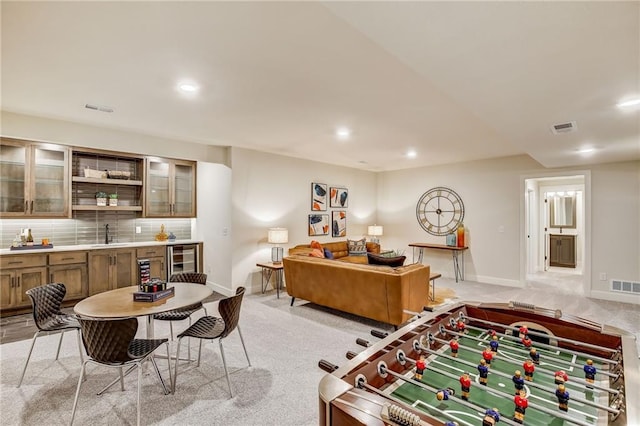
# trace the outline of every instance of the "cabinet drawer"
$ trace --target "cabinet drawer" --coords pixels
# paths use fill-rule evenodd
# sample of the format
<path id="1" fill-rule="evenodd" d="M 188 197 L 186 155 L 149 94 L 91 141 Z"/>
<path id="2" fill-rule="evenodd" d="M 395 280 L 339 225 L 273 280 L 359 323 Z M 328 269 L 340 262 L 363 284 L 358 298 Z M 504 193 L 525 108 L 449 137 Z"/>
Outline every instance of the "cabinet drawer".
<path id="1" fill-rule="evenodd" d="M 137 258 L 158 257 L 165 256 L 166 250 L 166 246 L 159 246 L 157 247 L 146 247 L 138 248 L 136 254 Z"/>
<path id="2" fill-rule="evenodd" d="M 60 265 L 82 263 L 87 263 L 87 252 L 61 252 L 59 253 L 53 253 L 49 254 L 49 265 Z"/>
<path id="3" fill-rule="evenodd" d="M 22 268 L 27 267 L 46 266 L 47 263 L 46 254 L 39 255 L 26 255 L 4 256 L 0 257 L 0 268 L 4 269 L 7 268 Z"/>

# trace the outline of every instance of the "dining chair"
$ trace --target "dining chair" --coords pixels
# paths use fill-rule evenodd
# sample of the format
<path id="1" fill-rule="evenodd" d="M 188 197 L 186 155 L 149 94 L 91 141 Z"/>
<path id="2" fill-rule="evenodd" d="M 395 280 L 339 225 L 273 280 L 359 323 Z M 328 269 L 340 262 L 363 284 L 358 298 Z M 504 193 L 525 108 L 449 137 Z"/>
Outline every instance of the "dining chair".
<path id="1" fill-rule="evenodd" d="M 154 351 L 162 345 L 166 344 L 170 383 L 171 381 L 171 368 L 170 364 L 168 339 L 134 339 L 139 325 L 137 318 L 130 318 L 111 320 L 78 317 L 81 326 L 84 345 L 89 358 L 83 362 L 73 405 L 71 424 L 73 424 L 80 392 L 87 363 L 91 362 L 106 367 L 119 369 L 121 388 L 124 392 L 124 376 L 129 373 L 132 369 L 137 368 L 138 375 L 137 396 L 137 425 L 140 425 L 141 409 L 140 401 L 141 397 L 141 382 L 143 370 L 142 366 L 145 361 L 151 361 L 163 387 L 164 383 L 153 355 Z M 123 371 L 124 367 L 131 367 L 125 374 Z"/>
<path id="2" fill-rule="evenodd" d="M 189 319 L 189 325 L 191 325 L 191 315 L 202 308 L 207 316 L 207 310 L 200 301 L 198 303 L 185 307 L 165 312 L 154 314 L 154 320 L 169 321 L 171 341 L 173 338 L 173 322 Z M 191 272 L 187 273 L 177 273 L 172 275 L 169 280 L 171 282 L 185 282 L 206 285 L 207 278 L 207 274 Z"/>
<path id="3" fill-rule="evenodd" d="M 251 365 L 239 324 L 240 309 L 245 291 L 245 287 L 238 287 L 235 295 L 230 297 L 219 300 L 218 311 L 222 317 L 205 316 L 200 318 L 192 325 L 178 336 L 178 343 L 176 353 L 176 360 L 173 384 L 173 392 L 175 393 L 176 382 L 178 373 L 178 365 L 181 341 L 185 337 L 191 337 L 200 339 L 197 367 L 200 365 L 202 342 L 203 339 L 211 340 L 218 339 L 227 381 L 231 397 L 233 396 L 230 380 L 223 347 L 223 339 L 237 328 L 248 364 Z"/>
<path id="4" fill-rule="evenodd" d="M 34 334 L 29 352 L 17 387 L 21 386 L 36 340 L 41 334 L 60 331 L 60 338 L 56 354 L 56 360 L 58 360 L 63 337 L 66 331 L 75 329 L 77 332 L 78 346 L 80 354 L 81 364 L 83 361 L 83 355 L 82 346 L 80 340 L 80 326 L 76 319 L 72 316 L 61 312 L 60 309 L 62 302 L 66 294 L 66 286 L 62 283 L 50 283 L 42 286 L 33 288 L 26 291 L 31 301 L 34 322 L 39 331 Z"/>

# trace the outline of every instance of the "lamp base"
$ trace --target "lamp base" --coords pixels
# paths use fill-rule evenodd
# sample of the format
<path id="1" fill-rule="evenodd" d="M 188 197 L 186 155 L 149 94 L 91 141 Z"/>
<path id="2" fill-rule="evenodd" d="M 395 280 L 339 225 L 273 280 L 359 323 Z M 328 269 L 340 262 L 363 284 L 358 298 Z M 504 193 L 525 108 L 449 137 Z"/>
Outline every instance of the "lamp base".
<path id="1" fill-rule="evenodd" d="M 271 253 L 271 257 L 272 263 L 277 264 L 278 264 L 282 263 L 283 255 L 283 251 L 284 251 L 282 247 L 273 247 Z"/>

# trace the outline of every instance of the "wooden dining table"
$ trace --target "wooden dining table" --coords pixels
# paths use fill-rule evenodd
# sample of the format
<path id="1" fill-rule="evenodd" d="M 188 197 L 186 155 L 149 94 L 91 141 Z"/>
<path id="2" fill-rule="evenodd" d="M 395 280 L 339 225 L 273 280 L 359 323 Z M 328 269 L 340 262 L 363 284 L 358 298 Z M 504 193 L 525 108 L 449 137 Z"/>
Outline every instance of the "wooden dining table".
<path id="1" fill-rule="evenodd" d="M 111 319 L 146 316 L 147 320 L 147 338 L 152 339 L 154 335 L 153 328 L 153 314 L 161 313 L 195 304 L 201 302 L 214 292 L 206 286 L 196 283 L 180 283 L 168 283 L 168 287 L 175 287 L 175 294 L 170 297 L 153 302 L 141 302 L 133 300 L 133 293 L 138 291 L 138 286 L 130 286 L 108 291 L 91 296 L 81 301 L 74 306 L 74 312 L 79 316 L 104 319 Z"/>

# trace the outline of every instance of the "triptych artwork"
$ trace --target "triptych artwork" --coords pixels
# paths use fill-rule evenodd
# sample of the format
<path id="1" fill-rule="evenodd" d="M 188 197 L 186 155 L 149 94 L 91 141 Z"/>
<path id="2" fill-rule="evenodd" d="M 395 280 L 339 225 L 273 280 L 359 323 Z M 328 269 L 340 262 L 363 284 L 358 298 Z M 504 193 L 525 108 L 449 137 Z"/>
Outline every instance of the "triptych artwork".
<path id="1" fill-rule="evenodd" d="M 331 211 L 331 219 L 329 214 L 313 213 L 308 216 L 308 236 L 317 236 L 328 235 L 330 229 L 332 237 L 346 237 L 346 211 L 342 209 L 348 208 L 348 192 L 347 188 L 339 187 L 330 187 L 326 184 L 313 182 L 311 185 L 311 210 L 314 212 L 320 212 L 327 211 L 327 207 L 341 209 Z"/>

